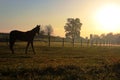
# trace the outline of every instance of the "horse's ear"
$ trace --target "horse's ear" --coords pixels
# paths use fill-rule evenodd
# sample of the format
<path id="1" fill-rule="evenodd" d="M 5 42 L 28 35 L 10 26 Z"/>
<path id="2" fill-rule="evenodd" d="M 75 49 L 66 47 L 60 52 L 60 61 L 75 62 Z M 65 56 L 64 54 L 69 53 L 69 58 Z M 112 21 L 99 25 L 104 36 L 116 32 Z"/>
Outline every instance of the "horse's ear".
<path id="1" fill-rule="evenodd" d="M 38 27 L 40 27 L 40 25 L 35 26 Z"/>

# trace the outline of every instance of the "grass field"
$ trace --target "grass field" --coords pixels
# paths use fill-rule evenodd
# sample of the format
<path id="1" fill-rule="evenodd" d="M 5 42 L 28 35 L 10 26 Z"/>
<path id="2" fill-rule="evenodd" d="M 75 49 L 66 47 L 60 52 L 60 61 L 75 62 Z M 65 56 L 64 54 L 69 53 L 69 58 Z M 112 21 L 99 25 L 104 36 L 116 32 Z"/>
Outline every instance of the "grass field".
<path id="1" fill-rule="evenodd" d="M 120 47 L 94 47 L 96 46 L 90 47 L 80 47 L 77 43 L 76 45 L 73 49 L 69 43 L 65 43 L 65 47 L 61 47 L 62 45 L 62 43 L 56 42 L 52 42 L 51 47 L 47 47 L 47 43 L 41 42 L 36 42 L 34 43 L 36 54 L 34 55 L 32 51 L 31 47 L 29 47 L 28 54 L 23 53 L 25 52 L 26 43 L 22 42 L 17 42 L 15 45 L 15 54 L 11 54 L 11 53 L 7 44 L 8 43 L 0 43 L 0 80 L 119 80 L 120 78 Z"/>

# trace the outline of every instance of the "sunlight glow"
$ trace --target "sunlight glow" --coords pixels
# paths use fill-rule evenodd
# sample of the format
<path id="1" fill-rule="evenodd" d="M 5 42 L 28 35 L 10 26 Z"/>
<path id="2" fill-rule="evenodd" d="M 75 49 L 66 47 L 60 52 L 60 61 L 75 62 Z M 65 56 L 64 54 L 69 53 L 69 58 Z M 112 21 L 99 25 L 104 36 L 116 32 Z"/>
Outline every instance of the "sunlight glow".
<path id="1" fill-rule="evenodd" d="M 97 13 L 95 17 L 96 17 L 96 20 L 99 25 L 100 25 L 100 29 L 104 31 L 114 32 L 118 31 L 118 30 L 120 26 L 120 6 L 111 4 L 109 5 L 107 5 L 101 8 Z"/>

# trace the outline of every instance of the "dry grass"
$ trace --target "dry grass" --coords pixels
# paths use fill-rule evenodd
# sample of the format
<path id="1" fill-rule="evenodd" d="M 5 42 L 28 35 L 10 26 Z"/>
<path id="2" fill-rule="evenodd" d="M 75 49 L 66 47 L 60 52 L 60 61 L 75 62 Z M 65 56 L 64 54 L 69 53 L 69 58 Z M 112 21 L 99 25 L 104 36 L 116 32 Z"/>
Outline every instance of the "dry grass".
<path id="1" fill-rule="evenodd" d="M 117 80 L 120 78 L 116 76 L 118 76 L 120 72 L 119 68 L 120 52 L 119 54 L 120 48 L 120 47 L 80 47 L 78 43 L 75 48 L 69 46 L 72 45 L 68 43 L 64 44 L 66 45 L 65 47 L 61 47 L 62 45 L 61 43 L 57 43 L 53 42 L 51 45 L 51 47 L 47 47 L 47 43 L 41 42 L 36 42 L 34 43 L 36 52 L 35 56 L 32 52 L 31 48 L 30 46 L 28 54 L 24 54 L 26 43 L 22 42 L 17 42 L 15 46 L 15 54 L 11 54 L 11 53 L 8 47 L 7 43 L 0 43 L 0 79 L 5 80 L 49 80 Z"/>

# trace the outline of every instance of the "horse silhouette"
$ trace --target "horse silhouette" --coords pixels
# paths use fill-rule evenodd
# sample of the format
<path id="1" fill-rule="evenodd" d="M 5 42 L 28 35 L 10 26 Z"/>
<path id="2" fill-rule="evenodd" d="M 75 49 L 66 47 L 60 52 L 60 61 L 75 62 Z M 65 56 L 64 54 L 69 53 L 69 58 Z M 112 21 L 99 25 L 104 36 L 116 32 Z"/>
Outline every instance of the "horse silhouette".
<path id="1" fill-rule="evenodd" d="M 10 49 L 12 52 L 12 54 L 14 54 L 14 50 L 13 47 L 16 41 L 16 40 L 25 41 L 27 42 L 27 46 L 26 47 L 25 52 L 27 55 L 27 51 L 30 44 L 31 44 L 32 48 L 32 49 L 35 55 L 34 45 L 33 47 L 33 41 L 36 34 L 36 33 L 39 34 L 40 29 L 40 25 L 37 25 L 36 27 L 29 31 L 23 32 L 22 31 L 14 30 L 10 32 L 9 41 L 9 45 Z"/>

